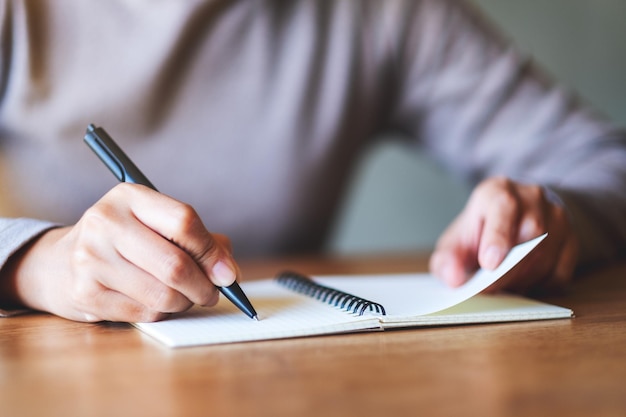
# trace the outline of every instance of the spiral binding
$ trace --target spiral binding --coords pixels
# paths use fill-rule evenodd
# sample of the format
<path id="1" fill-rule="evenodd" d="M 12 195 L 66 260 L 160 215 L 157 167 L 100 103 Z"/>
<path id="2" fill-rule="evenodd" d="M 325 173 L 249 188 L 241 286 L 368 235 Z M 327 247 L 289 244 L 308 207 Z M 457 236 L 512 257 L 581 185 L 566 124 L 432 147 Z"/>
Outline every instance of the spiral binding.
<path id="1" fill-rule="evenodd" d="M 287 271 L 278 275 L 276 279 L 282 285 L 294 291 L 311 297 L 326 303 L 342 309 L 362 316 L 366 310 L 386 315 L 385 309 L 381 304 L 364 299 L 342 291 L 338 290 L 316 283 L 310 278 L 294 272 Z"/>

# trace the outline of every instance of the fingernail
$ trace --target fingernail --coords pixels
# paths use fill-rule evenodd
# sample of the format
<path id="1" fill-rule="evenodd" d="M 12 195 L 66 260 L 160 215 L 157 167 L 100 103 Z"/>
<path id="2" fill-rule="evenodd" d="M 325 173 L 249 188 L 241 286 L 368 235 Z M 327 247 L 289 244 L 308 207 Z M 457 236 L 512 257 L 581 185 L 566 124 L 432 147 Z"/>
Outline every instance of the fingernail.
<path id="1" fill-rule="evenodd" d="M 213 277 L 216 282 L 213 282 L 217 285 L 222 286 L 226 286 L 232 284 L 236 280 L 236 276 L 233 270 L 229 267 L 223 261 L 219 261 L 213 266 L 212 273 Z"/>
<path id="2" fill-rule="evenodd" d="M 500 247 L 496 246 L 489 246 L 482 257 L 483 263 L 483 267 L 487 269 L 494 269 L 500 264 L 504 257 L 504 251 Z"/>

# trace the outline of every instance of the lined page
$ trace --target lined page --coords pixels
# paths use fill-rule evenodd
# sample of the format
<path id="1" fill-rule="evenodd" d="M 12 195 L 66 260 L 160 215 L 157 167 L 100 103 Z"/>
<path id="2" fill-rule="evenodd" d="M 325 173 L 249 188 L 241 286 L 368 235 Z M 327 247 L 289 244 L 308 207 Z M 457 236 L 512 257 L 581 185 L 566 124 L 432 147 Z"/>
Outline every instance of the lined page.
<path id="1" fill-rule="evenodd" d="M 369 316 L 359 317 L 286 289 L 273 280 L 266 280 L 241 283 L 241 287 L 253 304 L 259 316 L 259 321 L 252 320 L 243 313 L 224 297 L 220 297 L 218 305 L 210 308 L 194 307 L 187 312 L 156 323 L 136 323 L 135 326 L 170 347 L 176 347 L 282 338 L 346 332 L 369 329 L 380 329 L 380 323 L 377 318 Z"/>

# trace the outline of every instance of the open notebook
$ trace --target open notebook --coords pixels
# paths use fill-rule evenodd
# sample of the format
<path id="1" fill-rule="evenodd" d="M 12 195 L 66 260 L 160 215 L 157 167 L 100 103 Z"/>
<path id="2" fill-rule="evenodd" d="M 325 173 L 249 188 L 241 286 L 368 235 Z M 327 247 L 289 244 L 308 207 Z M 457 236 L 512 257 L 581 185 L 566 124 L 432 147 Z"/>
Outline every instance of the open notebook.
<path id="1" fill-rule="evenodd" d="M 216 307 L 208 308 L 197 307 L 160 322 L 150 323 L 135 323 L 136 327 L 169 346 L 176 347 L 331 334 L 360 331 L 383 330 L 387 328 L 566 318 L 572 317 L 572 310 L 512 295 L 480 295 L 479 293 L 506 273 L 544 239 L 545 235 L 515 247 L 495 271 L 480 270 L 463 286 L 451 290 L 430 274 L 408 274 L 337 276 L 302 277 L 292 273 L 284 273 L 277 279 L 243 282 L 241 286 L 259 314 L 259 321 L 251 320 L 227 300 L 222 297 Z"/>

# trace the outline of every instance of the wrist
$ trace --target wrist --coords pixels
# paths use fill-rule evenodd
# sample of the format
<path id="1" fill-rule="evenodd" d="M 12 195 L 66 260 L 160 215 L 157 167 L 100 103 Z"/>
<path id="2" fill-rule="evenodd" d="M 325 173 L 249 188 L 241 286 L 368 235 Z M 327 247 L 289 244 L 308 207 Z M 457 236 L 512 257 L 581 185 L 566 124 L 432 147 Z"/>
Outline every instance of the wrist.
<path id="1" fill-rule="evenodd" d="M 37 310 L 45 310 L 45 301 L 46 291 L 43 284 L 48 280 L 48 276 L 54 268 L 51 262 L 55 262 L 55 253 L 52 249 L 52 244 L 66 232 L 62 227 L 48 230 L 32 239 L 10 256 L 0 272 L 0 309 L 20 309 L 27 308 Z"/>
<path id="2" fill-rule="evenodd" d="M 38 239 L 36 237 L 23 246 L 10 256 L 0 271 L 0 307 L 4 310 L 14 310 L 24 308 L 25 306 L 18 295 L 17 285 L 18 273 L 24 255 L 34 243 Z"/>

